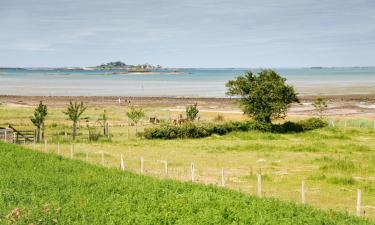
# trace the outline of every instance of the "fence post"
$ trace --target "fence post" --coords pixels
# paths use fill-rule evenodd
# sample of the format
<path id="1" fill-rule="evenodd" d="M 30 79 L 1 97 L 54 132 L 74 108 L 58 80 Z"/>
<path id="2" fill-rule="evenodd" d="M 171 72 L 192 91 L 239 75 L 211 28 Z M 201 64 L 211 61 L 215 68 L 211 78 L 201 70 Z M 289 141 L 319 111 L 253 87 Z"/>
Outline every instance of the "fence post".
<path id="1" fill-rule="evenodd" d="M 123 154 L 121 152 L 120 159 L 120 170 L 124 171 L 125 170 L 125 166 L 123 158 Z"/>
<path id="2" fill-rule="evenodd" d="M 359 189 L 357 189 L 357 201 L 356 210 L 356 214 L 357 216 L 361 216 L 361 190 Z"/>
<path id="3" fill-rule="evenodd" d="M 45 142 L 44 151 L 47 152 L 47 140 L 45 140 Z"/>
<path id="4" fill-rule="evenodd" d="M 75 146 L 71 145 L 70 154 L 70 158 L 73 159 L 74 155 L 74 151 L 73 153 L 74 149 L 74 147 Z"/>
<path id="5" fill-rule="evenodd" d="M 373 128 L 375 131 L 375 119 L 374 122 Z"/>
<path id="6" fill-rule="evenodd" d="M 65 141 L 67 138 L 67 132 L 65 127 L 64 129 L 64 135 Z"/>
<path id="7" fill-rule="evenodd" d="M 89 154 L 87 150 L 86 152 L 86 162 L 90 161 L 89 160 Z"/>
<path id="8" fill-rule="evenodd" d="M 194 182 L 195 180 L 195 168 L 194 163 L 191 163 L 191 181 Z"/>
<path id="9" fill-rule="evenodd" d="M 304 204 L 305 204 L 305 183 L 302 179 L 301 188 L 301 203 Z"/>
<path id="10" fill-rule="evenodd" d="M 347 128 L 347 120 L 345 120 L 344 127 Z"/>
<path id="11" fill-rule="evenodd" d="M 260 197 L 262 197 L 261 182 L 261 175 L 259 174 L 257 174 L 257 195 Z"/>
<path id="12" fill-rule="evenodd" d="M 104 162 L 104 152 L 102 152 L 101 157 L 102 155 L 101 160 L 103 167 L 105 163 Z"/>
<path id="13" fill-rule="evenodd" d="M 7 142 L 7 129 L 5 127 L 4 136 L 4 141 Z"/>
<path id="14" fill-rule="evenodd" d="M 225 179 L 224 168 L 222 168 L 221 171 L 221 184 L 224 188 L 225 186 Z"/>
<path id="15" fill-rule="evenodd" d="M 60 155 L 60 146 L 58 141 L 57 146 L 57 154 Z"/>
<path id="16" fill-rule="evenodd" d="M 108 121 L 106 127 L 107 125 L 107 137 L 109 140 L 110 136 L 109 125 Z"/>
<path id="17" fill-rule="evenodd" d="M 143 176 L 144 172 L 144 160 L 142 156 L 140 159 L 140 172 Z"/>
<path id="18" fill-rule="evenodd" d="M 168 162 L 166 159 L 164 163 L 165 167 L 165 174 L 167 178 L 169 174 L 168 167 Z"/>

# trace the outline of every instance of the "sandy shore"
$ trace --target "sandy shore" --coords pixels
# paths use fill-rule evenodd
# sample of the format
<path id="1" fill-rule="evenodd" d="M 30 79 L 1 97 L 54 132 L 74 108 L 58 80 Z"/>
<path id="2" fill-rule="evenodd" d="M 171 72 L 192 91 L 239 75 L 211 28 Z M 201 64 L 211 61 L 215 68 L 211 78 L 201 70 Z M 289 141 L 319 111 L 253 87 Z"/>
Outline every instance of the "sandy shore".
<path id="1" fill-rule="evenodd" d="M 241 113 L 241 111 L 238 103 L 238 99 L 222 98 L 190 98 L 154 97 L 141 97 L 113 96 L 109 97 L 105 96 L 76 96 L 72 97 L 64 96 L 0 96 L 0 102 L 12 105 L 21 106 L 34 106 L 41 100 L 51 107 L 64 107 L 70 100 L 75 101 L 82 101 L 91 106 L 128 106 L 129 103 L 145 107 L 164 108 L 170 110 L 183 110 L 186 105 L 197 102 L 202 111 L 206 111 L 222 113 Z M 326 111 L 326 115 L 333 116 L 368 117 L 368 118 L 375 117 L 375 95 L 335 95 L 331 96 L 325 96 L 329 108 Z M 316 96 L 304 96 L 300 98 L 301 102 L 300 104 L 293 104 L 289 111 L 289 115 L 312 115 L 316 113 L 312 104 Z M 121 100 L 119 104 L 119 99 Z"/>

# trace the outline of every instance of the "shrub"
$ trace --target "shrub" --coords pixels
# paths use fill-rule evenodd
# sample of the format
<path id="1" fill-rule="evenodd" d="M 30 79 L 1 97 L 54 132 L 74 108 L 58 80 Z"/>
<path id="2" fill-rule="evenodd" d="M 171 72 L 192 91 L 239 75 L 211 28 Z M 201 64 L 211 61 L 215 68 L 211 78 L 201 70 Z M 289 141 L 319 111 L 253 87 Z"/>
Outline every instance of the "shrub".
<path id="1" fill-rule="evenodd" d="M 325 127 L 329 125 L 328 124 L 326 121 L 319 118 L 309 118 L 309 119 L 298 122 L 301 126 L 304 132 L 305 131 L 312 130 Z"/>
<path id="2" fill-rule="evenodd" d="M 181 125 L 181 126 L 168 123 L 164 123 L 160 125 L 151 128 L 147 128 L 141 135 L 148 139 L 164 139 L 187 138 L 198 138 L 207 137 L 213 134 L 224 135 L 231 132 L 236 131 L 248 131 L 255 130 L 265 132 L 283 133 L 294 132 L 301 132 L 305 131 L 320 128 L 328 125 L 327 123 L 317 118 L 312 118 L 314 119 L 303 120 L 297 123 L 291 122 L 289 121 L 282 124 L 276 124 L 262 123 L 255 121 L 231 121 L 223 123 L 206 123 L 198 124 L 190 122 Z"/>

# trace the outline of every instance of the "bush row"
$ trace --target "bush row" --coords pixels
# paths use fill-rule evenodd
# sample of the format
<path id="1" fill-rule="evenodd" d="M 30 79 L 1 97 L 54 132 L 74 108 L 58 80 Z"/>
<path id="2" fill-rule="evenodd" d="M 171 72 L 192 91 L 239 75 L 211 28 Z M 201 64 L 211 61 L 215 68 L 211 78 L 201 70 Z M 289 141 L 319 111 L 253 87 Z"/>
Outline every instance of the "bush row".
<path id="1" fill-rule="evenodd" d="M 180 125 L 174 125 L 169 123 L 165 123 L 151 128 L 147 128 L 141 135 L 148 139 L 164 139 L 187 138 L 198 138 L 207 137 L 213 134 L 222 135 L 235 131 L 248 131 L 255 130 L 259 131 L 280 133 L 297 132 L 301 132 L 320 128 L 324 127 L 328 125 L 328 123 L 318 118 L 311 118 L 306 120 L 302 120 L 298 122 L 293 122 L 289 121 L 282 124 L 269 124 L 261 123 L 254 121 L 233 121 L 222 123 L 187 123 Z"/>

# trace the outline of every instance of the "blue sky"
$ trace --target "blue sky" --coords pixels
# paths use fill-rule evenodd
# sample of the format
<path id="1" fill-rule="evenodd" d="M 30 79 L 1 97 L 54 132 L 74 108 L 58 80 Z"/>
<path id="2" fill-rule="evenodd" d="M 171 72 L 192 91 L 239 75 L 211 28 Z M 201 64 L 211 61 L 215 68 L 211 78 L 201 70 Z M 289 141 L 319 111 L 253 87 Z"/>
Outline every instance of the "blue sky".
<path id="1" fill-rule="evenodd" d="M 148 63 L 172 67 L 293 67 L 316 66 L 375 66 L 375 0 L 225 0 L 91 0 L 0 0 L 0 66 L 87 66 L 115 60 L 120 60 L 129 64 Z"/>

